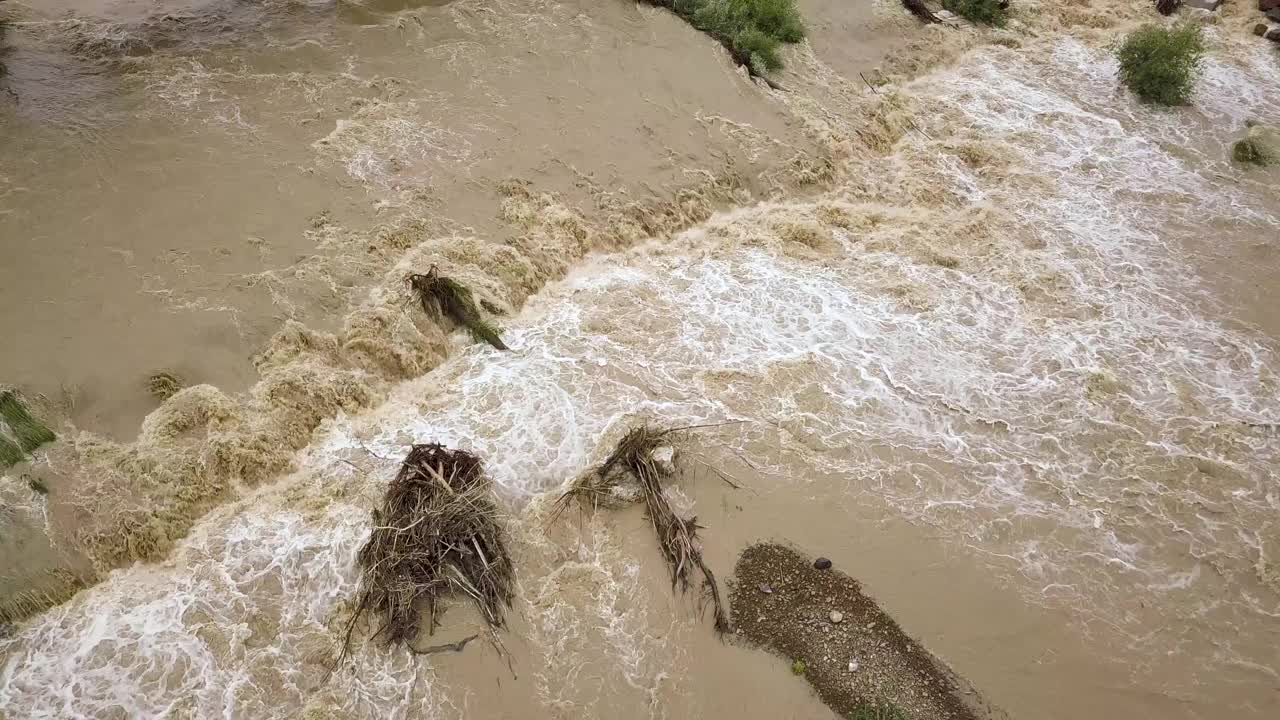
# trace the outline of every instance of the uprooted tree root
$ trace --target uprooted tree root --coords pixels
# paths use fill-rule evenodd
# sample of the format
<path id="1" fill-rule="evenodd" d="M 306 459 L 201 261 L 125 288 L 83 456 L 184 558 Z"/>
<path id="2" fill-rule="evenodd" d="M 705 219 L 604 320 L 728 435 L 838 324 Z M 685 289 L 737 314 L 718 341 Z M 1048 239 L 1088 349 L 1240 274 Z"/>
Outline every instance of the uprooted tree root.
<path id="1" fill-rule="evenodd" d="M 505 627 L 504 614 L 514 599 L 515 576 L 502 525 L 481 460 L 468 452 L 448 449 L 438 444 L 415 444 L 385 493 L 382 507 L 373 511 L 374 530 L 357 557 L 362 572 L 360 593 L 346 632 L 339 664 L 347 656 L 354 627 L 367 612 L 381 617 L 381 625 L 372 637 L 382 637 L 389 645 L 403 644 L 415 653 L 422 653 L 413 646 L 425 617 L 427 634 L 434 632 L 443 609 L 440 602 L 446 597 L 462 595 L 470 597 L 491 630 Z"/>
<path id="2" fill-rule="evenodd" d="M 716 631 L 729 632 L 730 624 L 715 576 L 705 563 L 700 547 L 696 518 L 682 518 L 675 513 L 661 486 L 661 481 L 672 474 L 671 467 L 655 460 L 655 452 L 672 444 L 681 428 L 661 429 L 643 424 L 628 431 L 601 465 L 579 478 L 555 503 L 554 518 L 574 503 L 594 509 L 628 503 L 625 492 L 627 484 L 636 483 L 635 492 L 643 501 L 669 569 L 673 590 L 677 585 L 686 593 L 691 587 L 695 568 L 702 574 L 704 592 L 713 606 Z"/>
<path id="3" fill-rule="evenodd" d="M 433 265 L 427 274 L 411 274 L 406 280 L 426 313 L 438 321 L 446 317 L 457 325 L 465 327 L 476 340 L 485 342 L 500 350 L 509 350 L 501 338 L 499 328 L 484 319 L 469 289 L 451 278 L 439 274 L 437 266 Z"/>

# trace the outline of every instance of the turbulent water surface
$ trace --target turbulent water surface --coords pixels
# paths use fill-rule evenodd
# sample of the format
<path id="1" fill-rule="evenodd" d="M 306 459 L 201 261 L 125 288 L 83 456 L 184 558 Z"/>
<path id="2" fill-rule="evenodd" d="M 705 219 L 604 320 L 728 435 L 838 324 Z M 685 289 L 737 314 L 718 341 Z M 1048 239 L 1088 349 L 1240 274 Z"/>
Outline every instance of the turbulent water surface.
<path id="1" fill-rule="evenodd" d="M 220 357 L 166 354 L 171 343 L 229 349 L 243 365 L 255 342 L 268 348 L 224 385 L 190 387 L 150 414 L 132 445 L 86 433 L 15 471 L 4 486 L 6 521 L 50 557 L 92 564 L 101 582 L 14 627 L 0 644 L 0 706 L 7 717 L 829 717 L 782 661 L 722 643 L 693 602 L 672 597 L 642 519 L 633 513 L 552 519 L 547 511 L 564 482 L 596 463 L 630 423 L 710 424 L 683 453 L 691 467 L 718 467 L 740 480 L 740 489 L 695 470 L 673 493 L 675 504 L 698 513 L 710 560 L 726 571 L 745 543 L 764 537 L 821 550 L 862 580 L 908 630 L 1013 717 L 1269 718 L 1280 708 L 1280 174 L 1232 166 L 1228 149 L 1250 120 L 1280 119 L 1280 59 L 1250 40 L 1243 9 L 1205 26 L 1211 51 L 1192 107 L 1159 111 L 1118 90 L 1108 45 L 1119 31 L 1151 13 L 1144 3 L 1029 6 L 1000 41 L 949 28 L 920 29 L 894 3 L 799 3 L 813 15 L 811 41 L 788 53 L 787 93 L 752 86 L 710 43 L 663 13 L 598 3 L 216 4 L 158 17 L 150 5 L 113 7 L 109 22 L 80 9 L 31 11 L 6 59 L 17 100 L 4 118 L 5 335 L 15 338 L 34 323 L 51 334 L 4 361 L 30 393 L 58 376 L 52 358 L 69 346 L 42 345 L 89 324 L 108 334 L 124 327 L 83 312 L 85 298 L 64 262 L 92 264 L 126 233 L 156 225 L 194 231 L 168 253 L 125 265 L 149 279 L 138 288 L 91 272 L 93 290 L 181 327 L 155 339 L 155 351 L 109 350 L 119 368 L 137 364 L 205 363 L 218 383 Z M 330 675 L 354 590 L 367 517 L 410 442 L 434 439 L 484 456 L 513 533 L 520 588 L 504 655 L 489 645 L 455 656 L 418 657 L 365 644 Z M 448 336 L 408 311 L 401 278 L 436 261 L 513 313 L 503 320 L 510 354 Z M 39 68 L 91 63 L 87 78 L 40 84 Z M 447 641 L 470 633 L 478 621 L 460 606 L 445 616 Z M 63 479 L 46 497 L 17 481 L 19 471 Z M 34 285 L 71 275 L 48 309 L 19 295 L 43 298 Z M 873 93 L 859 63 L 883 62 L 892 80 Z M 83 138 L 130 138 L 128 147 L 90 148 Z M 867 38 L 865 56 L 836 49 L 845 37 Z M 62 406 L 68 432 L 95 417 Z"/>

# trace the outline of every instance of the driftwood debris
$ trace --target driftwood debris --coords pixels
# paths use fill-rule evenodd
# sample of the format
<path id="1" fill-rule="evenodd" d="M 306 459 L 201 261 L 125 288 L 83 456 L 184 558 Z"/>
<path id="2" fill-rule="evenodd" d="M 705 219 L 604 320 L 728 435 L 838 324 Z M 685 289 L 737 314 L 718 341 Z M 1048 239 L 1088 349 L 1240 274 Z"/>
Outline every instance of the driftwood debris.
<path id="1" fill-rule="evenodd" d="M 386 490 L 381 508 L 372 511 L 373 531 L 356 558 L 361 571 L 361 588 L 347 629 L 339 664 L 348 652 L 354 627 L 367 613 L 382 618 L 374 637 L 381 637 L 389 644 L 403 644 L 417 654 L 455 647 L 460 651 L 469 640 L 419 651 L 413 648 L 424 621 L 427 634 L 434 632 L 442 613 L 441 600 L 454 596 L 469 596 L 491 630 L 505 627 L 504 612 L 511 606 L 515 591 L 515 575 L 499 513 L 480 459 L 465 451 L 448 449 L 438 444 L 415 444 Z"/>
<path id="2" fill-rule="evenodd" d="M 646 513 L 653 527 L 670 574 L 673 591 L 678 585 L 683 593 L 691 589 L 695 569 L 701 574 L 704 593 L 713 608 L 716 631 L 729 632 L 730 623 L 715 576 L 703 559 L 696 517 L 683 518 L 675 513 L 660 483 L 674 473 L 671 466 L 658 460 L 655 455 L 663 448 L 670 448 L 681 428 L 661 429 L 642 424 L 627 432 L 604 462 L 578 479 L 556 502 L 556 517 L 573 502 L 593 508 L 625 503 L 622 486 L 634 484 L 633 491 L 645 505 Z"/>

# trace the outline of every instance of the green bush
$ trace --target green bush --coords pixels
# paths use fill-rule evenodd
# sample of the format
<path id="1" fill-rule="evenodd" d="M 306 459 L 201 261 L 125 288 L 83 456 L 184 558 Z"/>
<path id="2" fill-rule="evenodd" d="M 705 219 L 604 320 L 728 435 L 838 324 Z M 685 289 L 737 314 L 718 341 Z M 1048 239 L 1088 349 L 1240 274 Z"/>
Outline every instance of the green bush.
<path id="1" fill-rule="evenodd" d="M 984 24 L 999 27 L 1004 27 L 1008 18 L 1008 0 L 943 0 L 943 7 L 948 10 L 975 23 Z"/>
<path id="2" fill-rule="evenodd" d="M 1200 25 L 1185 24 L 1174 28 L 1165 28 L 1152 25 L 1145 26 L 1129 34 L 1117 52 L 1121 79 L 1128 88 L 1145 101 L 1171 106 L 1185 104 L 1189 102 L 1205 51 Z"/>
<path id="3" fill-rule="evenodd" d="M 1274 161 L 1267 149 L 1259 142 L 1253 139 L 1247 138 L 1236 142 L 1233 146 L 1233 158 L 1236 162 L 1264 166 Z"/>
<path id="4" fill-rule="evenodd" d="M 654 4 L 667 7 L 698 29 L 714 37 L 729 49 L 737 61 L 747 65 L 757 74 L 783 67 L 778 47 L 783 43 L 796 43 L 805 37 L 805 29 L 794 0 L 650 0 Z"/>

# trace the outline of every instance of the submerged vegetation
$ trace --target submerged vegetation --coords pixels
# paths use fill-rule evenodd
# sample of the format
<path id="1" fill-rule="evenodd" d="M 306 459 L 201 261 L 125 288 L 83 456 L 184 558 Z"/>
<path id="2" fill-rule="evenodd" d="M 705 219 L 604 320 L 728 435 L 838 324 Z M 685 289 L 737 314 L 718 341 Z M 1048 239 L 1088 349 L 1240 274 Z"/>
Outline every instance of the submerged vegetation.
<path id="1" fill-rule="evenodd" d="M 469 289 L 451 278 L 439 275 L 437 267 L 433 265 L 427 274 L 413 274 L 406 279 L 424 311 L 438 321 L 446 317 L 453 322 L 466 328 L 476 340 L 485 342 L 500 350 L 509 350 L 500 337 L 500 328 L 485 320 Z"/>
<path id="2" fill-rule="evenodd" d="M 778 50 L 783 43 L 798 43 L 805 37 L 805 27 L 793 0 L 644 0 L 650 4 L 668 9 L 718 41 L 730 52 L 736 62 L 746 67 L 752 75 L 763 77 L 766 72 L 779 69 L 784 65 Z"/>
<path id="3" fill-rule="evenodd" d="M 1004 27 L 1008 19 L 1009 0 L 943 0 L 943 7 L 948 10 L 975 23 L 988 25 L 996 27 Z"/>
<path id="4" fill-rule="evenodd" d="M 385 493 L 382 506 L 372 512 L 373 531 L 356 558 L 361 571 L 361 588 L 338 662 L 348 653 L 353 629 L 367 612 L 381 617 L 381 624 L 374 634 L 390 645 L 401 644 L 418 653 L 414 645 L 425 615 L 427 635 L 433 632 L 443 611 L 441 600 L 454 596 L 469 597 L 491 629 L 505 626 L 504 611 L 511 606 L 515 591 L 515 576 L 498 510 L 480 458 L 462 450 L 450 450 L 438 444 L 421 444 L 413 446 Z"/>
<path id="5" fill-rule="evenodd" d="M 39 447 L 56 439 L 56 435 L 45 426 L 31 416 L 27 408 L 14 390 L 0 391 L 0 420 L 3 424 L 0 428 L 0 469 L 10 466 L 25 459 L 27 455 Z"/>
<path id="6" fill-rule="evenodd" d="M 1236 162 L 1261 166 L 1269 165 L 1276 160 L 1262 143 L 1254 138 L 1246 138 L 1236 142 L 1233 146 L 1232 155 Z"/>
<path id="7" fill-rule="evenodd" d="M 675 513 L 660 482 L 674 474 L 672 462 L 660 460 L 660 455 L 666 453 L 674 457 L 673 443 L 680 428 L 660 429 L 643 423 L 627 432 L 602 464 L 576 480 L 556 502 L 557 515 L 574 502 L 594 509 L 614 499 L 624 502 L 626 485 L 636 486 L 633 491 L 644 502 L 647 515 L 658 538 L 660 549 L 667 564 L 673 589 L 678 585 L 685 593 L 691 588 L 695 568 L 701 573 L 703 589 L 713 608 L 716 631 L 727 632 L 730 628 L 730 622 L 714 575 L 703 559 L 696 518 L 683 518 Z"/>
<path id="8" fill-rule="evenodd" d="M 1200 26 L 1188 23 L 1172 28 L 1167 28 L 1151 25 L 1145 26 L 1129 34 L 1117 52 L 1121 79 L 1130 90 L 1145 101 L 1170 106 L 1187 104 L 1191 98 L 1205 50 Z"/>
<path id="9" fill-rule="evenodd" d="M 166 400 L 176 394 L 183 386 L 182 380 L 175 374 L 162 371 L 149 376 L 147 380 L 147 389 L 149 394 L 162 401 Z"/>
<path id="10" fill-rule="evenodd" d="M 25 455 L 17 445 L 17 444 L 0 434 L 0 469 L 6 468 L 18 463 L 25 459 Z"/>

